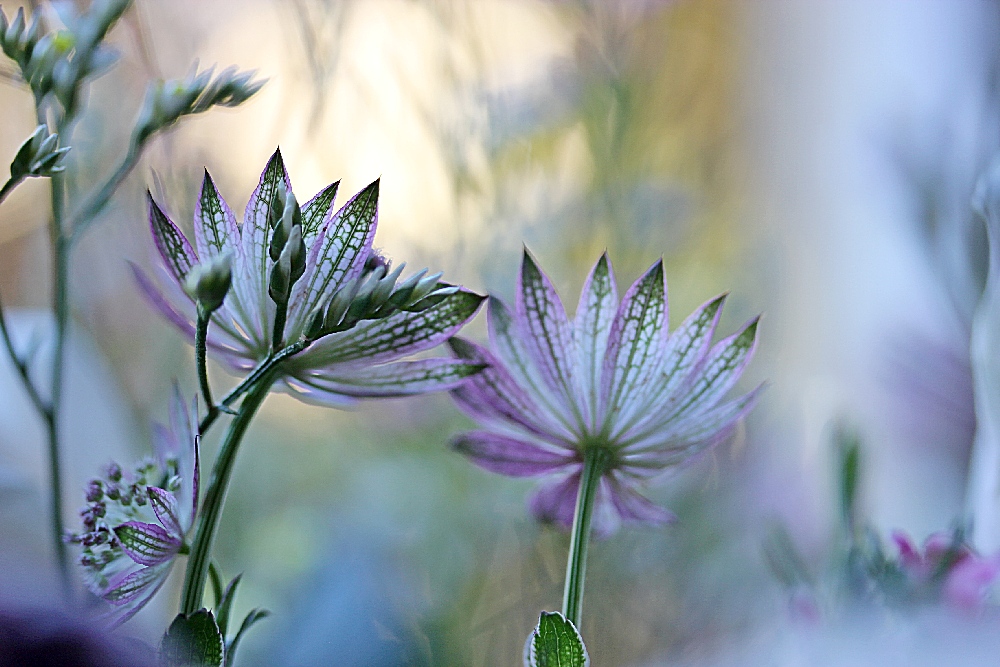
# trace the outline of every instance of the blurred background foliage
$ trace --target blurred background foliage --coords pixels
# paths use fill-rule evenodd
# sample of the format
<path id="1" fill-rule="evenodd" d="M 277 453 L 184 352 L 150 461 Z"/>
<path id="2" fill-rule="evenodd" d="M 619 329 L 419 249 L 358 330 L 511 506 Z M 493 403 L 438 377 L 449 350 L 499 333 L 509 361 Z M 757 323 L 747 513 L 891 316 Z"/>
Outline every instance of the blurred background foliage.
<path id="1" fill-rule="evenodd" d="M 661 254 L 666 262 L 673 326 L 704 300 L 731 289 L 723 332 L 764 309 L 761 352 L 745 385 L 770 377 L 775 387 L 740 435 L 649 493 L 680 517 L 667 530 L 629 529 L 592 549 L 583 632 L 596 665 L 699 664 L 743 646 L 769 642 L 783 626 L 786 599 L 763 565 L 761 547 L 773 519 L 785 521 L 806 557 L 818 557 L 829 543 L 837 512 L 828 423 L 846 414 L 874 449 L 859 492 L 877 524 L 926 533 L 957 515 L 973 419 L 963 310 L 948 305 L 950 292 L 977 290 L 948 276 L 977 270 L 976 245 L 933 230 L 964 224 L 977 237 L 965 204 L 990 139 L 958 141 L 988 129 L 996 11 L 975 3 L 819 3 L 623 0 L 260 0 L 156 3 L 138 1 L 111 37 L 123 61 L 96 84 L 71 155 L 92 185 L 117 161 L 148 76 L 180 77 L 192 59 L 256 68 L 270 83 L 245 108 L 201 117 L 158 138 L 75 258 L 73 280 L 77 368 L 70 377 L 71 488 L 78 489 L 108 458 L 146 454 L 150 420 L 164 418 L 171 378 L 194 389 L 192 350 L 142 302 L 129 277 L 126 258 L 147 265 L 152 258 L 142 196 L 148 186 L 181 225 L 189 225 L 203 168 L 207 167 L 234 210 L 241 211 L 269 154 L 280 144 L 300 201 L 337 178 L 350 193 L 381 174 L 379 246 L 395 260 L 446 271 L 446 279 L 511 299 L 522 242 L 540 259 L 572 312 L 586 271 L 606 248 L 617 270 L 620 292 Z M 449 436 L 471 424 L 442 395 L 372 404 L 350 413 L 314 408 L 277 394 L 268 399 L 237 467 L 217 550 L 224 574 L 245 573 L 237 612 L 261 605 L 276 612 L 244 642 L 243 664 L 327 665 L 515 665 L 539 610 L 558 607 L 568 537 L 532 523 L 523 506 L 530 484 L 488 475 L 447 450 Z M 47 579 L 44 537 L 28 517 L 45 509 L 30 413 L 10 407 L 0 434 L 0 547 L 8 574 L 0 577 L 0 593 L 24 596 L 18 574 Z M 46 305 L 43 183 L 23 186 L 5 205 L 0 220 L 0 291 L 6 304 L 29 309 Z M 10 155 L 34 126 L 30 97 L 0 68 L 0 155 Z M 138 616 L 131 632 L 151 640 L 176 604 L 169 598 Z M 2 392 L 16 407 L 18 387 L 5 377 Z M 466 334 L 485 336 L 484 316 Z M 216 386 L 233 381 L 213 367 Z"/>

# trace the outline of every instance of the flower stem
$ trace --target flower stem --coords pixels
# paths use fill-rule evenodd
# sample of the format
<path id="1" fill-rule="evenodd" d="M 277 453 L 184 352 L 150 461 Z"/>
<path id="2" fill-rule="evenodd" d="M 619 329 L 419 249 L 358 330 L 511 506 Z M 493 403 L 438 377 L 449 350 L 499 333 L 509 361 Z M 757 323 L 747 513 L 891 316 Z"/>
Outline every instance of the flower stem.
<path id="1" fill-rule="evenodd" d="M 0 189 L 0 203 L 2 203 L 7 197 L 24 179 L 23 178 L 9 178 Z"/>
<path id="2" fill-rule="evenodd" d="M 219 521 L 233 467 L 239 447 L 250 423 L 269 392 L 275 377 L 273 373 L 268 373 L 257 381 L 246 395 L 237 414 L 230 425 L 213 468 L 211 481 L 199 511 L 198 524 L 186 570 L 180 610 L 182 614 L 190 614 L 201 608 L 211 557 L 211 548 Z"/>
<path id="3" fill-rule="evenodd" d="M 119 187 L 135 166 L 142 154 L 145 143 L 144 141 L 137 141 L 133 138 L 125 156 L 115 171 L 104 183 L 99 190 L 92 194 L 73 217 L 67 232 L 70 236 L 72 241 L 76 241 L 108 203 Z"/>
<path id="4" fill-rule="evenodd" d="M 595 498 L 608 458 L 608 451 L 602 447 L 592 447 L 585 451 L 574 517 L 568 558 L 563 601 L 563 615 L 578 628 L 580 627 L 587 555 Z"/>
<path id="5" fill-rule="evenodd" d="M 205 312 L 199 305 L 197 317 L 195 343 L 196 363 L 200 389 L 209 413 L 217 412 L 218 408 L 213 401 L 207 373 L 207 336 L 210 319 L 210 314 Z"/>
<path id="6" fill-rule="evenodd" d="M 287 347 L 276 354 L 270 355 L 263 361 L 238 385 L 225 395 L 221 401 L 216 405 L 214 410 L 210 409 L 208 413 L 199 426 L 199 433 L 203 435 L 214 422 L 221 412 L 231 413 L 230 406 L 262 377 L 274 371 L 280 363 L 304 350 L 312 341 L 302 340 Z"/>
<path id="7" fill-rule="evenodd" d="M 50 229 L 53 263 L 53 309 L 55 321 L 54 346 L 51 375 L 51 392 L 48 409 L 44 415 L 47 430 L 50 480 L 52 529 L 54 546 L 64 591 L 68 597 L 71 592 L 68 557 L 63 539 L 64 530 L 62 512 L 62 485 L 60 459 L 60 419 L 63 390 L 65 347 L 69 323 L 69 299 L 68 288 L 69 266 L 69 244 L 63 228 L 64 206 L 64 186 L 62 174 L 55 174 L 50 178 L 52 215 Z"/>

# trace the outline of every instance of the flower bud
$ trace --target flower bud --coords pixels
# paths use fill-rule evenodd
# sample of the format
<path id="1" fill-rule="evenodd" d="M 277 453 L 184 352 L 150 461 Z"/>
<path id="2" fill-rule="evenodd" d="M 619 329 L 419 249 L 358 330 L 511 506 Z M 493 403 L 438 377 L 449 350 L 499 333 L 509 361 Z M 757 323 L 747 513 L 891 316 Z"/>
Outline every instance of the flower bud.
<path id="1" fill-rule="evenodd" d="M 353 279 L 343 286 L 334 296 L 329 305 L 324 323 L 324 331 L 332 331 L 341 323 L 359 289 L 360 285 L 358 279 Z"/>
<path id="2" fill-rule="evenodd" d="M 232 251 L 225 251 L 193 267 L 186 276 L 184 286 L 186 292 L 206 314 L 213 312 L 221 306 L 230 289 L 232 280 Z"/>
<path id="3" fill-rule="evenodd" d="M 405 265 L 405 262 L 399 266 L 391 273 L 378 281 L 372 293 L 371 300 L 372 309 L 381 309 L 387 302 L 393 291 L 395 284 Z"/>
<path id="4" fill-rule="evenodd" d="M 269 287 L 269 295 L 276 304 L 286 304 L 290 293 L 291 281 L 291 259 L 290 254 L 283 251 L 274 265 L 271 272 Z"/>

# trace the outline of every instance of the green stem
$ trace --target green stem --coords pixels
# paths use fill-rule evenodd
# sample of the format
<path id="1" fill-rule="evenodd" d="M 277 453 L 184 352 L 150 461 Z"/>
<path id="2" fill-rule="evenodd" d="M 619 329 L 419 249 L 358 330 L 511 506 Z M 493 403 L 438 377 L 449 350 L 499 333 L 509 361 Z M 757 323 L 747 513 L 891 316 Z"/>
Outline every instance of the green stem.
<path id="1" fill-rule="evenodd" d="M 7 197 L 24 179 L 24 177 L 19 178 L 9 178 L 0 189 L 0 203 L 2 203 Z"/>
<path id="2" fill-rule="evenodd" d="M 574 517 L 568 558 L 563 601 L 563 615 L 578 628 L 580 627 L 587 555 L 594 504 L 598 488 L 608 460 L 608 451 L 602 447 L 591 447 L 584 451 L 584 460 Z"/>
<path id="3" fill-rule="evenodd" d="M 63 228 L 64 200 L 63 176 L 56 174 L 51 177 L 51 194 L 52 216 L 50 227 L 50 241 L 52 246 L 53 270 L 53 310 L 55 322 L 54 347 L 52 361 L 49 408 L 44 414 L 47 431 L 50 482 L 52 531 L 55 551 L 64 589 L 68 596 L 71 590 L 68 557 L 63 539 L 64 530 L 62 512 L 62 482 L 60 460 L 60 419 L 63 389 L 65 346 L 69 321 L 68 275 L 69 271 L 69 244 Z"/>
<path id="4" fill-rule="evenodd" d="M 208 416 L 218 412 L 218 408 L 213 400 L 207 373 L 207 336 L 210 319 L 210 314 L 205 312 L 199 305 L 197 315 L 195 345 L 196 363 L 199 382 L 202 395 L 208 410 Z"/>
<path id="5" fill-rule="evenodd" d="M 68 233 L 73 241 L 77 240 L 107 204 L 118 188 L 135 166 L 141 156 L 144 144 L 133 139 L 126 155 L 116 170 L 105 182 L 100 189 L 89 198 L 73 217 L 71 223 L 68 227 Z"/>
<path id="6" fill-rule="evenodd" d="M 211 548 L 218 525 L 227 489 L 239 447 L 249 425 L 268 393 L 275 378 L 275 374 L 270 373 L 261 378 L 246 395 L 237 414 L 230 425 L 213 468 L 211 481 L 199 511 L 199 519 L 186 570 L 180 612 L 189 615 L 201 608 L 203 595 L 211 559 Z"/>
<path id="7" fill-rule="evenodd" d="M 274 355 L 270 355 L 262 362 L 238 385 L 231 390 L 216 406 L 216 410 L 210 410 L 199 426 L 199 433 L 204 434 L 217 418 L 224 408 L 228 408 L 253 385 L 263 376 L 272 372 L 280 363 L 304 350 L 313 341 L 301 340 L 285 348 Z"/>

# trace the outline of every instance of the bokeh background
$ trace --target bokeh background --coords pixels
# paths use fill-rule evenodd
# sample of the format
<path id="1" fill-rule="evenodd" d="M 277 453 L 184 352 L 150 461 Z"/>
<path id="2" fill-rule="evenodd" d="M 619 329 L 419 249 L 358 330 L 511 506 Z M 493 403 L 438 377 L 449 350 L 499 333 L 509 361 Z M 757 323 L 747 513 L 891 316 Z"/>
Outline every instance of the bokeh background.
<path id="1" fill-rule="evenodd" d="M 157 140 L 74 258 L 66 465 L 70 510 L 82 502 L 82 485 L 110 459 L 129 461 L 149 452 L 149 421 L 163 419 L 172 379 L 194 389 L 193 351 L 142 302 L 125 264 L 152 260 L 142 196 L 150 186 L 177 220 L 189 221 L 203 168 L 208 168 L 235 211 L 241 211 L 269 154 L 280 145 L 300 200 L 339 178 L 346 194 L 382 176 L 378 245 L 389 257 L 436 270 L 476 290 L 511 298 L 523 243 L 530 247 L 572 309 L 589 266 L 607 248 L 623 288 L 659 257 L 665 258 L 674 326 L 703 301 L 729 290 L 724 331 L 763 311 L 760 350 L 743 386 L 771 382 L 762 404 L 732 441 L 649 490 L 650 497 L 676 511 L 680 521 L 667 529 L 629 528 L 592 548 L 582 631 L 597 665 L 811 664 L 838 657 L 871 655 L 879 642 L 852 632 L 802 644 L 784 592 L 769 572 L 761 549 L 772 526 L 783 523 L 804 555 L 821 564 L 835 533 L 836 507 L 832 425 L 847 424 L 864 440 L 863 508 L 875 526 L 923 536 L 947 526 L 960 514 L 975 420 L 968 333 L 985 274 L 985 236 L 968 203 L 977 175 L 1000 145 L 997 88 L 1000 9 L 986 2 L 635 0 L 181 0 L 165 3 L 139 1 L 112 35 L 123 61 L 95 84 L 73 145 L 81 189 L 101 180 L 120 156 L 149 77 L 180 77 L 195 62 L 256 68 L 270 83 L 246 106 L 190 119 Z M 539 610 L 559 607 L 568 537 L 532 523 L 523 502 L 532 483 L 486 474 L 447 449 L 449 435 L 471 425 L 442 395 L 384 402 L 345 412 L 306 406 L 284 395 L 272 395 L 252 428 L 237 466 L 216 551 L 225 575 L 245 572 L 237 610 L 263 606 L 274 612 L 243 643 L 241 665 L 515 665 Z M 42 432 L 5 359 L 0 365 L 0 596 L 19 603 L 44 603 L 55 590 L 47 539 Z M 31 182 L 0 209 L 0 292 L 23 340 L 44 329 L 48 290 L 45 185 Z M 11 155 L 35 124 L 30 96 L 7 77 L 0 65 L 0 156 Z M 179 575 L 172 588 L 125 629 L 151 643 L 175 610 Z M 992 626 L 959 641 L 964 647 L 998 639 Z M 216 387 L 235 382 L 213 366 Z M 482 316 L 466 334 L 484 336 Z"/>

